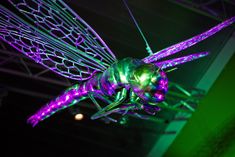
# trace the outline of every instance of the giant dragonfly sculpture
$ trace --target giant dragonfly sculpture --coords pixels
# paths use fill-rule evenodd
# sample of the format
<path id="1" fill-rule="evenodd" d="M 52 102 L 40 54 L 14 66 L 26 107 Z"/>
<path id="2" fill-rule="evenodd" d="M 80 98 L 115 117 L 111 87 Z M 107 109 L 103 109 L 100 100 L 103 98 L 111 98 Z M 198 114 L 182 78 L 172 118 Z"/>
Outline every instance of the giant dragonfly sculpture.
<path id="1" fill-rule="evenodd" d="M 211 36 L 222 29 L 230 25 L 235 21 L 235 16 L 223 22 L 203 33 L 159 51 L 155 53 L 151 53 L 146 57 L 142 59 L 138 59 L 130 57 L 118 60 L 114 54 L 96 32 L 79 16 L 67 5 L 61 0 L 8 0 L 12 5 L 29 19 L 34 24 L 31 25 L 13 13 L 0 5 L 0 38 L 4 41 L 36 62 L 62 76 L 79 81 L 79 83 L 69 88 L 62 94 L 44 106 L 27 120 L 34 126 L 39 122 L 54 114 L 60 110 L 67 108 L 85 99 L 90 98 L 99 111 L 90 118 L 95 119 L 105 117 L 115 121 L 115 120 L 108 116 L 112 113 L 127 114 L 134 114 L 138 116 L 137 110 L 141 110 L 157 112 L 159 109 L 158 104 L 164 100 L 168 89 L 168 80 L 164 70 L 175 66 L 181 64 L 206 56 L 209 52 L 202 52 L 168 60 L 161 61 L 166 57 L 175 54 Z M 101 100 L 107 105 L 102 108 L 96 100 L 97 99 Z"/>

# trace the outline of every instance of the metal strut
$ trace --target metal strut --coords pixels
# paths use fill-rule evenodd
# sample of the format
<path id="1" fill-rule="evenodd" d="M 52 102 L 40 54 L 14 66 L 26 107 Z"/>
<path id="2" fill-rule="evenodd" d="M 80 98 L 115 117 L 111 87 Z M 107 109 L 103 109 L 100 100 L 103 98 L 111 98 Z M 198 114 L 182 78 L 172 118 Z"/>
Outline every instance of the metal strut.
<path id="1" fill-rule="evenodd" d="M 129 13 L 133 21 L 141 35 L 145 43 L 147 52 L 148 52 L 150 56 L 151 54 L 152 56 L 153 52 L 148 43 L 143 33 L 136 20 L 129 7 L 128 6 L 127 2 L 125 1 L 127 0 L 123 0 L 123 2 Z"/>

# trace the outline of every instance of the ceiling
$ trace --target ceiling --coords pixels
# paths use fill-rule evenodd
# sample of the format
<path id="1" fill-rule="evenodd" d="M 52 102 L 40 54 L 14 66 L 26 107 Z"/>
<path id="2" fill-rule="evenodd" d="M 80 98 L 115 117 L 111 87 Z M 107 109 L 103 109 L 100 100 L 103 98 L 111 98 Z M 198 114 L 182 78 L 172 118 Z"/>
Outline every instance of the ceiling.
<path id="1" fill-rule="evenodd" d="M 146 121 L 132 118 L 124 125 L 109 123 L 100 120 L 92 121 L 88 117 L 96 112 L 90 101 L 86 101 L 80 105 L 80 108 L 75 107 L 65 110 L 46 120 L 34 128 L 26 124 L 26 119 L 44 104 L 58 95 L 68 87 L 77 82 L 59 76 L 45 69 L 30 60 L 5 43 L 1 43 L 0 59 L 10 58 L 0 66 L 0 100 L 2 100 L 0 108 L 0 115 L 4 132 L 0 135 L 5 139 L 3 153 L 8 156 L 13 155 L 49 155 L 70 156 L 74 155 L 89 156 L 93 155 L 114 156 L 162 156 L 183 126 L 169 129 L 170 124 L 176 121 L 177 112 L 169 110 L 163 110 L 158 116 Z M 231 1 L 215 1 L 203 6 L 202 1 L 183 1 L 147 0 L 143 1 L 139 0 L 129 0 L 128 4 L 146 37 L 153 51 L 157 51 L 203 32 L 225 19 L 235 15 L 235 4 Z M 77 13 L 98 33 L 119 59 L 126 57 L 144 58 L 148 55 L 145 49 L 145 44 L 137 30 L 124 5 L 121 0 L 101 0 L 99 1 L 91 0 L 64 1 Z M 209 87 L 204 88 L 202 81 L 215 80 L 229 59 L 235 51 L 235 47 L 229 46 L 230 54 L 225 56 L 224 60 L 218 60 L 218 56 L 223 56 L 226 47 L 233 36 L 234 28 L 232 26 L 223 30 L 212 37 L 180 53 L 170 57 L 171 58 L 182 56 L 192 53 L 204 51 L 209 51 L 210 55 L 199 60 L 188 63 L 178 67 L 175 71 L 168 73 L 169 80 L 191 91 L 209 90 Z M 153 150 L 160 140 L 166 138 L 170 138 L 169 143 L 162 147 L 162 152 L 156 154 L 156 150 Z M 83 112 L 85 116 L 84 120 L 80 121 L 74 121 L 73 115 L 76 110 Z M 2 4 L 10 10 L 21 16 L 11 5 L 4 1 Z M 169 99 L 179 100 L 180 96 L 176 94 L 170 94 Z M 211 69 L 217 66 L 221 68 L 215 72 L 213 70 L 213 76 L 209 73 Z M 222 11 L 221 5 L 225 6 L 226 10 Z M 212 14 L 209 10 L 213 10 L 216 14 Z M 183 119 L 184 125 L 188 119 Z"/>

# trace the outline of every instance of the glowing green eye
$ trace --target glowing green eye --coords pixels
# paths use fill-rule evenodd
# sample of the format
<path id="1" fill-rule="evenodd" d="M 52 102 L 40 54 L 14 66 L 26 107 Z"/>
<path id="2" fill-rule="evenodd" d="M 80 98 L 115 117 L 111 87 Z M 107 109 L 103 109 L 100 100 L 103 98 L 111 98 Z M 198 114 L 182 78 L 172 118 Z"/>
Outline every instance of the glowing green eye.
<path id="1" fill-rule="evenodd" d="M 146 81 L 149 77 L 149 75 L 145 73 L 143 74 L 139 77 L 140 82 L 141 81 L 142 82 Z"/>
<path id="2" fill-rule="evenodd" d="M 156 82 L 157 81 L 157 77 L 152 77 L 151 80 L 151 82 Z"/>
<path id="3" fill-rule="evenodd" d="M 120 74 L 120 77 L 121 81 L 126 83 L 127 82 L 126 77 L 124 74 Z"/>

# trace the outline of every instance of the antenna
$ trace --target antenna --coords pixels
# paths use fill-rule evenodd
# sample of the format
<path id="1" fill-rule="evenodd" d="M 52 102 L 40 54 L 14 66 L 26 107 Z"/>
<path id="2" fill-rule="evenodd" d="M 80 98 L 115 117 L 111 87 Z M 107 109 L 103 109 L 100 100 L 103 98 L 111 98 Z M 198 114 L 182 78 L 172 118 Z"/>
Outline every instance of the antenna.
<path id="1" fill-rule="evenodd" d="M 127 2 L 125 1 L 127 0 L 123 0 L 123 2 L 129 13 L 133 21 L 141 35 L 145 43 L 147 52 L 150 54 L 148 55 L 152 55 L 153 53 L 144 35 L 136 20 L 129 7 L 128 6 Z"/>

